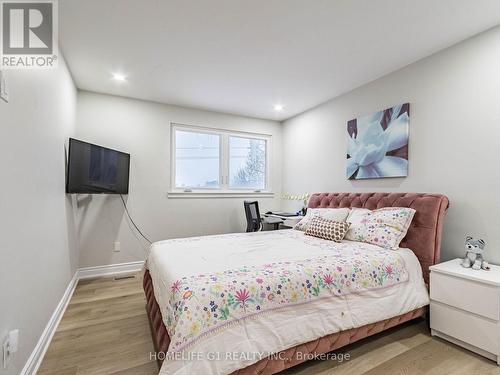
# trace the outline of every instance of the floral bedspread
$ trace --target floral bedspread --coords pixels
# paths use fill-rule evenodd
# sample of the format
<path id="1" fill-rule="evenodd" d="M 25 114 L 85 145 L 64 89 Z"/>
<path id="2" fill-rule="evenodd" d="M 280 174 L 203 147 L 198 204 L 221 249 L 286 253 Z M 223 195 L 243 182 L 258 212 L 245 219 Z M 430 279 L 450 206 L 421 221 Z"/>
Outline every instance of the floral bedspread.
<path id="1" fill-rule="evenodd" d="M 378 250 L 372 245 L 353 242 L 348 244 L 336 244 L 329 253 L 297 261 L 287 261 L 241 267 L 213 273 L 195 275 L 179 279 L 172 283 L 164 320 L 171 339 L 169 352 L 179 352 L 205 336 L 221 330 L 250 318 L 258 318 L 259 314 L 271 313 L 275 310 L 309 302 L 316 299 L 339 298 L 345 295 L 389 287 L 407 281 L 409 277 L 403 258 L 395 251 Z"/>

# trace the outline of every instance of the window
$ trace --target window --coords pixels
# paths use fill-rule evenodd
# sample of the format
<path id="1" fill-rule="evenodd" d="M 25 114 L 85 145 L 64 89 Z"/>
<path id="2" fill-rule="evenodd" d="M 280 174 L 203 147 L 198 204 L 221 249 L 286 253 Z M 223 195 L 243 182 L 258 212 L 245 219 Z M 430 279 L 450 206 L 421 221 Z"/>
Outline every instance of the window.
<path id="1" fill-rule="evenodd" d="M 175 131 L 175 188 L 216 188 L 220 187 L 220 135 L 215 134 L 180 130 Z"/>
<path id="2" fill-rule="evenodd" d="M 209 129 L 172 124 L 172 193 L 185 193 L 199 192 L 206 193 L 258 193 L 270 191 L 269 170 L 270 136 L 213 129 Z"/>
<path id="3" fill-rule="evenodd" d="M 263 190 L 266 186 L 266 141 L 262 139 L 238 137 L 234 136 L 229 136 L 229 187 L 238 189 L 242 188 Z"/>

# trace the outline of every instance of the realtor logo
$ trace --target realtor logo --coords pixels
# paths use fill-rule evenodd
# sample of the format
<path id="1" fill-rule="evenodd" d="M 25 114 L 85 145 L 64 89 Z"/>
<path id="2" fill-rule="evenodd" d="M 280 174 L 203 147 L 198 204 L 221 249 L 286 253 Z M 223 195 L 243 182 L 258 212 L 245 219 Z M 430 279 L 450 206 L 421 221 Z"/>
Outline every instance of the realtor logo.
<path id="1" fill-rule="evenodd" d="M 57 65 L 57 2 L 53 0 L 25 1 L 0 0 L 2 25 L 1 30 L 1 68 L 5 69 L 50 68 Z"/>

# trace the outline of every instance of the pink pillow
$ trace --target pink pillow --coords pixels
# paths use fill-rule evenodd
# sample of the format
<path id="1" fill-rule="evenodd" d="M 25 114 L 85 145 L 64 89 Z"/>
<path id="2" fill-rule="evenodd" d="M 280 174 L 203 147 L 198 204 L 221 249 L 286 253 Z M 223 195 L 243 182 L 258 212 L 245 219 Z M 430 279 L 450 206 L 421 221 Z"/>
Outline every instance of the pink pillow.
<path id="1" fill-rule="evenodd" d="M 398 249 L 400 243 L 406 234 L 416 211 L 412 208 L 396 207 L 386 207 L 372 211 L 367 209 L 353 208 L 347 219 L 351 224 L 350 228 L 346 234 L 345 239 L 353 241 L 364 242 L 390 249 Z"/>

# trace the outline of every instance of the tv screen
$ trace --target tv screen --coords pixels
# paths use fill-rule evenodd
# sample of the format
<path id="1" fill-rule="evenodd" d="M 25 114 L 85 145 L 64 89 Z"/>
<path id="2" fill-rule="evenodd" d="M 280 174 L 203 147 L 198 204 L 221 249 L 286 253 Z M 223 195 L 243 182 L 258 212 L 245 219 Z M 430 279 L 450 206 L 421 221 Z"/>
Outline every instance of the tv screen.
<path id="1" fill-rule="evenodd" d="M 66 190 L 67 193 L 95 194 L 128 194 L 130 155 L 125 153 L 70 138 Z"/>

